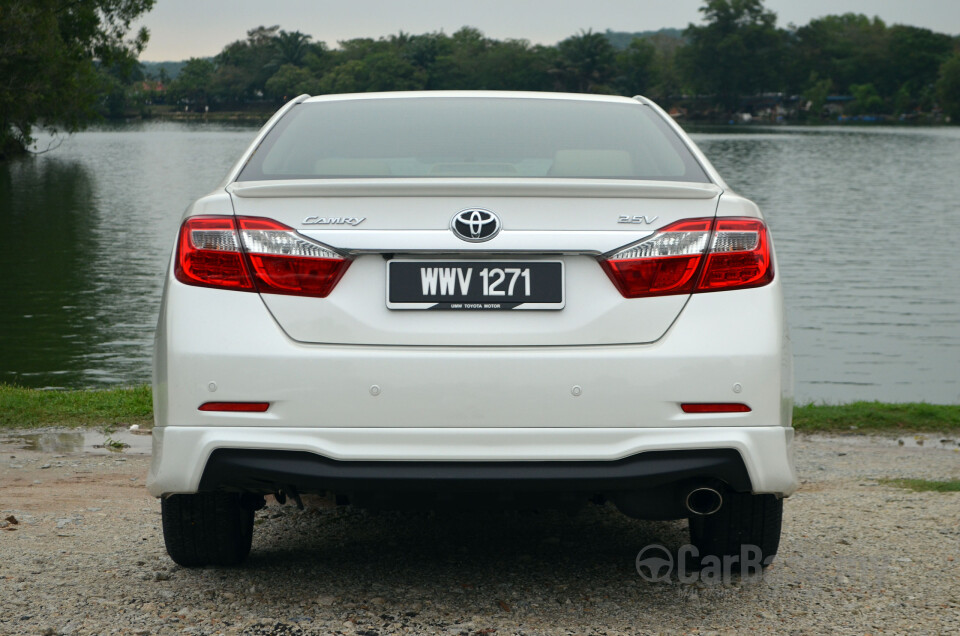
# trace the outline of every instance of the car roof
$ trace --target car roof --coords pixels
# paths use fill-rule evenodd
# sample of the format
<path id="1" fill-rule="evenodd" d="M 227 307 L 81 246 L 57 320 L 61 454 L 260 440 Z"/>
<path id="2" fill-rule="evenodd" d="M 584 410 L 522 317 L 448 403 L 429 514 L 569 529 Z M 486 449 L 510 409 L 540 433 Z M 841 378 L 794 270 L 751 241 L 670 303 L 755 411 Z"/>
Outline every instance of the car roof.
<path id="1" fill-rule="evenodd" d="M 488 99 L 492 98 L 505 99 L 539 99 L 573 101 L 583 101 L 637 104 L 637 99 L 619 96 L 571 93 L 522 91 L 492 91 L 488 90 L 466 91 L 411 91 L 377 92 L 323 95 L 308 97 L 302 103 L 313 103 L 350 100 L 410 99 L 423 98 L 455 98 Z"/>

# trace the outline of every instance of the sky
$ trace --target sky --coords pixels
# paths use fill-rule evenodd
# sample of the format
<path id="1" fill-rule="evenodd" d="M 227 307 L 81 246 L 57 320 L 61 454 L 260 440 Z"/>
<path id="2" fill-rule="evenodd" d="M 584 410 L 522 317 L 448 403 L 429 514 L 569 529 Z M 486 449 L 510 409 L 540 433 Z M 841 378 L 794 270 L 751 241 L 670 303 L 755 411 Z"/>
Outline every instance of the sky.
<path id="1" fill-rule="evenodd" d="M 473 26 L 492 39 L 526 39 L 534 43 L 553 44 L 584 29 L 632 32 L 683 27 L 700 21 L 702 0 L 296 0 L 157 0 L 155 8 L 135 25 L 149 28 L 150 40 L 140 59 L 144 61 L 172 61 L 217 55 L 227 43 L 246 38 L 246 31 L 257 26 L 279 25 L 285 31 L 300 31 L 335 48 L 337 41 L 361 37 L 382 37 L 402 31 L 413 34 L 440 31 L 451 34 L 463 26 Z M 888 24 L 908 24 L 950 34 L 960 34 L 960 0 L 768 0 L 763 4 L 778 15 L 778 26 L 802 25 L 819 16 L 852 12 L 878 16 Z"/>

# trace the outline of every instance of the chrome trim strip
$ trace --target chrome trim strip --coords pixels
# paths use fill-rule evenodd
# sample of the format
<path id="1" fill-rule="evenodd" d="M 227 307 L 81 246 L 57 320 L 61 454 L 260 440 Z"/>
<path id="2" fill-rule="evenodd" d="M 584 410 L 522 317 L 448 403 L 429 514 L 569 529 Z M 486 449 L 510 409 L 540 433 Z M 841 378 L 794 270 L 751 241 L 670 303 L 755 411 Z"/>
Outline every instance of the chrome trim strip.
<path id="1" fill-rule="evenodd" d="M 601 231 L 575 231 L 503 230 L 494 239 L 481 243 L 468 243 L 458 238 L 448 230 L 319 230 L 300 228 L 298 233 L 329 246 L 339 252 L 352 254 L 367 253 L 397 253 L 412 254 L 441 253 L 445 254 L 462 253 L 488 253 L 588 254 L 598 256 L 612 251 L 622 246 L 640 241 L 654 234 L 654 230 L 633 232 Z"/>

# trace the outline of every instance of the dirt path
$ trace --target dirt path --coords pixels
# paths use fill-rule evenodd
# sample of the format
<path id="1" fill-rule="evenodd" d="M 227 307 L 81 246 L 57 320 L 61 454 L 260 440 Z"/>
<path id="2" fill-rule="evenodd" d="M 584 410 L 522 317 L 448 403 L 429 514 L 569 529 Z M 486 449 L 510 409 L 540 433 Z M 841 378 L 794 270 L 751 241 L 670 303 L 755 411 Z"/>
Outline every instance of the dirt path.
<path id="1" fill-rule="evenodd" d="M 163 550 L 158 504 L 143 486 L 149 460 L 146 455 L 89 455 L 76 445 L 70 452 L 34 445 L 32 450 L 8 436 L 0 439 L 0 526 L 0 595 L 0 634 L 299 634 L 303 633 L 388 634 L 399 633 L 498 634 L 740 633 L 747 631 L 790 633 L 960 633 L 960 494 L 918 493 L 877 484 L 880 478 L 960 479 L 960 456 L 955 443 L 939 444 L 932 436 L 924 447 L 871 437 L 801 437 L 797 464 L 805 484 L 786 504 L 783 542 L 775 565 L 760 577 L 717 584 L 645 581 L 635 569 L 636 554 L 647 545 L 659 543 L 674 551 L 686 542 L 684 522 L 635 523 L 608 507 L 590 507 L 574 517 L 553 512 L 439 515 L 425 513 L 373 514 L 346 509 L 270 507 L 258 513 L 252 556 L 242 568 L 187 570 L 174 565 Z"/>

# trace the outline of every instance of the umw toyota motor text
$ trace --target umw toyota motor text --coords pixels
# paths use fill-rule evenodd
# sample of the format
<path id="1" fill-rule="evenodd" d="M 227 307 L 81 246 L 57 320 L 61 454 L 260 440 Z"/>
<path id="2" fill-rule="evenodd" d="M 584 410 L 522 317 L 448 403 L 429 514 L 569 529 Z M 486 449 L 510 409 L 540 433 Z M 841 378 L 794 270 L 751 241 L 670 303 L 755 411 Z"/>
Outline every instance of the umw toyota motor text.
<path id="1" fill-rule="evenodd" d="M 185 566 L 236 564 L 250 552 L 254 512 L 269 495 L 299 503 L 301 493 L 325 493 L 339 503 L 371 508 L 563 507 L 608 504 L 637 519 L 689 519 L 691 543 L 703 557 L 738 555 L 742 545 L 757 546 L 768 564 L 779 544 L 783 500 L 798 487 L 792 456 L 792 363 L 773 239 L 757 206 L 732 191 L 688 137 L 660 108 L 645 98 L 501 92 L 426 92 L 297 97 L 268 122 L 222 183 L 187 209 L 175 240 L 156 335 L 154 452 L 147 488 L 161 500 L 165 543 L 172 559 Z"/>

